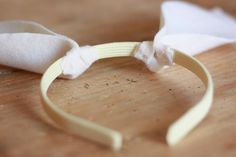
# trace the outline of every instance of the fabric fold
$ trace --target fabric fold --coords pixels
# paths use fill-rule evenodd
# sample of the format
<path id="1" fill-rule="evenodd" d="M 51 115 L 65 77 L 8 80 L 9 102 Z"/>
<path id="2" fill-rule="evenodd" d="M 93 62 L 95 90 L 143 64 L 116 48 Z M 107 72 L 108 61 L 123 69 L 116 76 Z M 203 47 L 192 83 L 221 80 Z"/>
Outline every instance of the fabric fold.
<path id="1" fill-rule="evenodd" d="M 56 60 L 62 57 L 74 47 L 78 47 L 77 43 L 71 39 L 61 35 L 55 33 L 51 31 L 39 24 L 33 22 L 27 21 L 6 21 L 6 22 L 0 22 L 0 64 L 24 70 L 38 73 L 42 73 Z"/>

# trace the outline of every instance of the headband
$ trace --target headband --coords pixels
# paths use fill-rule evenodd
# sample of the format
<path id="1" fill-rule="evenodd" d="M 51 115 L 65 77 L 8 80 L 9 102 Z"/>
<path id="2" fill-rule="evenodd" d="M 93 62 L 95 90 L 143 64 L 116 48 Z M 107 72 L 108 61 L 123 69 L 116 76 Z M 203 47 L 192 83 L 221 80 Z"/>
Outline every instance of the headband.
<path id="1" fill-rule="evenodd" d="M 60 59 L 55 62 L 47 69 L 42 78 L 41 85 L 41 90 L 43 102 L 45 110 L 50 117 L 65 130 L 71 133 L 75 134 L 111 147 L 116 150 L 120 149 L 122 145 L 122 135 L 118 132 L 109 128 L 104 127 L 100 125 L 73 115 L 64 111 L 50 100 L 47 95 L 47 91 L 50 85 L 60 74 L 68 75 L 69 72 L 72 77 L 74 73 L 77 76 L 83 73 L 95 60 L 113 57 L 128 56 L 132 56 L 144 61 L 147 66 L 150 70 L 155 70 L 170 64 L 174 62 L 188 69 L 198 76 L 206 86 L 206 91 L 203 97 L 199 102 L 176 121 L 169 126 L 166 139 L 169 145 L 174 145 L 189 133 L 206 115 L 210 109 L 213 98 L 213 84 L 211 76 L 205 67 L 196 59 L 181 52 L 171 49 L 165 49 L 162 51 L 155 51 L 152 46 L 152 42 L 143 42 L 141 43 L 131 42 L 113 43 L 98 45 L 92 47 L 88 46 L 80 48 L 78 52 L 74 53 L 73 52 Z"/>
<path id="2" fill-rule="evenodd" d="M 236 24 L 235 19 L 218 8 L 207 10 L 192 4 L 184 2 L 171 1 L 162 3 L 161 8 L 161 25 L 160 30 L 155 36 L 153 42 L 129 42 L 111 43 L 92 46 L 84 46 L 80 47 L 75 41 L 67 37 L 53 32 L 38 23 L 27 21 L 10 21 L 0 22 L 0 64 L 25 70 L 38 73 L 44 73 L 41 83 L 41 93 L 45 110 L 51 118 L 63 128 L 68 131 L 109 146 L 115 149 L 120 149 L 122 145 L 122 137 L 120 133 L 111 129 L 98 125 L 65 112 L 56 105 L 48 98 L 47 93 L 48 88 L 53 81 L 58 77 L 65 77 L 71 79 L 78 77 L 90 67 L 96 60 L 101 59 L 120 56 L 132 56 L 144 62 L 150 71 L 155 72 L 165 67 L 171 66 L 174 63 L 181 65 L 191 71 L 199 77 L 206 86 L 206 91 L 202 99 L 193 107 L 168 127 L 166 140 L 169 145 L 174 145 L 187 135 L 206 115 L 210 108 L 213 97 L 213 85 L 211 76 L 204 66 L 192 56 L 207 50 L 224 44 L 231 43 L 236 41 Z"/>

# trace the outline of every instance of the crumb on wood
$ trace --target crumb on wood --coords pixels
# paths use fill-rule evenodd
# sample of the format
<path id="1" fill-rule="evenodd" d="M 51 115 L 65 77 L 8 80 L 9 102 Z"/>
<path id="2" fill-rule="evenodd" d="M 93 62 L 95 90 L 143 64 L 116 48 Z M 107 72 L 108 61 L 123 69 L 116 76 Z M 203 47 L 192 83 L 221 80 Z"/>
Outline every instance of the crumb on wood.
<path id="1" fill-rule="evenodd" d="M 117 81 L 113 82 L 113 84 L 120 84 L 118 83 L 120 82 Z"/>
<path id="2" fill-rule="evenodd" d="M 143 90 L 143 94 L 146 94 L 147 92 L 147 90 Z"/>
<path id="3" fill-rule="evenodd" d="M 137 82 L 137 80 L 135 80 L 131 79 L 131 82 Z"/>
<path id="4" fill-rule="evenodd" d="M 127 78 L 126 80 L 130 83 L 136 83 L 138 81 L 136 80 Z"/>
<path id="5" fill-rule="evenodd" d="M 84 86 L 84 88 L 88 89 L 89 88 L 89 84 L 87 83 L 85 83 Z"/>
<path id="6" fill-rule="evenodd" d="M 109 108 L 115 105 L 114 103 L 110 104 L 107 104 L 106 107 Z"/>

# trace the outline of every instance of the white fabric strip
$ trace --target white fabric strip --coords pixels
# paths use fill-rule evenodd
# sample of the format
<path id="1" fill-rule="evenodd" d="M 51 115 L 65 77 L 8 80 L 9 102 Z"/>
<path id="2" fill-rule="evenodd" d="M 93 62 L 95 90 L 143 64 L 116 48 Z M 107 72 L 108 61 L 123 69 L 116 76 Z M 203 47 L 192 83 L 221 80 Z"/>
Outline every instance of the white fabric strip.
<path id="1" fill-rule="evenodd" d="M 183 2 L 172 1 L 168 2 L 164 2 L 161 7 L 162 18 L 160 31 L 156 34 L 153 45 L 149 42 L 144 42 L 139 46 L 134 54 L 136 58 L 143 61 L 151 71 L 155 72 L 159 70 L 163 67 L 173 64 L 173 49 L 178 50 L 192 56 L 207 50 L 224 44 L 231 43 L 236 41 L 236 23 L 235 19 L 225 13 L 219 8 L 215 8 L 211 10 L 206 10 L 195 5 L 189 3 Z"/>
<path id="2" fill-rule="evenodd" d="M 218 8 L 215 8 L 211 10 L 206 10 L 195 5 L 186 2 L 172 1 L 168 2 L 164 2 L 161 6 L 161 11 L 162 21 L 161 29 L 155 36 L 153 48 L 147 43 L 143 43 L 137 53 L 142 53 L 134 55 L 139 59 L 145 61 L 148 67 L 152 71 L 156 71 L 165 65 L 170 65 L 172 56 L 170 52 L 165 52 L 174 49 L 184 52 L 189 55 L 195 55 L 211 48 L 236 41 L 236 23 L 235 19 Z M 26 21 L 6 21 L 0 23 L 0 64 L 8 66 L 38 73 L 43 73 L 49 65 L 59 58 L 70 52 L 81 52 L 79 45 L 73 40 L 67 37 L 55 33 L 41 25 L 34 22 Z M 65 74 L 71 77 L 68 78 L 74 78 L 80 74 L 82 70 L 78 70 L 78 74 L 75 74 L 76 69 L 71 69 L 71 75 L 68 71 L 68 64 L 63 64 L 62 67 L 66 69 Z M 89 50 L 86 52 L 91 53 L 91 61 L 94 57 L 94 53 Z M 150 57 L 148 59 L 142 58 L 142 56 Z M 149 48 L 151 50 L 142 51 Z M 70 66 L 74 68 L 79 66 Z"/>
<path id="3" fill-rule="evenodd" d="M 1 22 L 0 25 L 0 64 L 29 71 L 38 73 L 42 73 L 56 60 L 64 56 L 65 55 L 62 65 L 64 72 L 63 74 L 68 78 L 75 78 L 89 67 L 97 58 L 97 53 L 94 48 L 88 47 L 84 47 L 80 48 L 76 42 L 69 38 L 55 33 L 49 30 L 43 26 L 39 24 L 33 22 L 27 21 L 9 21 L 5 22 Z"/>
<path id="4" fill-rule="evenodd" d="M 53 63 L 57 59 L 65 55 L 65 52 L 70 51 L 71 47 L 77 46 L 76 42 L 68 38 L 61 35 L 56 34 L 39 24 L 33 22 L 25 21 L 8 21 L 4 22 L 0 22 L 0 64 L 8 66 L 38 73 L 43 73 L 49 65 Z"/>
<path id="5" fill-rule="evenodd" d="M 207 50 L 224 44 L 231 43 L 236 41 L 236 20 L 232 17 L 219 8 L 214 8 L 210 10 L 207 10 L 200 7 L 187 2 L 173 1 L 166 1 L 161 6 L 161 12 L 162 18 L 160 30 L 156 35 L 154 41 L 154 47 L 157 49 L 163 45 L 170 47 L 188 54 L 192 56 Z"/>

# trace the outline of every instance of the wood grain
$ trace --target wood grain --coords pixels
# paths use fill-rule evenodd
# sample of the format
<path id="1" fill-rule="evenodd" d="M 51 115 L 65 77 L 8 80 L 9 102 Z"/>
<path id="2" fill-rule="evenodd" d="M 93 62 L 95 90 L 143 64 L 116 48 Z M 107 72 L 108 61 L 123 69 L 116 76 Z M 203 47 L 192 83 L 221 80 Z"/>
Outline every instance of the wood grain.
<path id="1" fill-rule="evenodd" d="M 75 137 L 60 130 L 44 113 L 40 99 L 39 86 L 41 75 L 1 66 L 0 73 L 0 156 L 7 157 L 20 157 L 26 156 L 35 157 L 48 156 L 52 157 L 77 156 L 86 157 L 107 156 L 167 156 L 174 157 L 191 156 L 196 157 L 201 156 L 232 157 L 236 156 L 236 95 L 236 43 L 216 48 L 196 57 L 205 64 L 212 74 L 215 85 L 215 95 L 213 107 L 205 120 L 180 143 L 175 147 L 169 148 L 165 141 L 165 137 L 167 126 L 183 113 L 192 105 L 199 100 L 204 91 L 203 85 L 193 74 L 179 66 L 175 66 L 155 74 L 149 72 L 143 64 L 131 58 L 122 58 L 102 60 L 97 62 L 81 77 L 72 81 L 59 79 L 51 86 L 49 93 L 53 100 L 59 104 L 64 110 L 120 131 L 124 136 L 124 148 L 118 152 L 114 152 L 106 148 L 79 137 Z M 95 44 L 116 41 L 134 41 L 151 40 L 158 29 L 160 0 L 128 0 L 114 1 L 103 0 L 97 1 L 73 0 L 69 1 L 55 0 L 48 1 L 44 0 L 0 0 L 0 20 L 23 19 L 37 21 L 57 32 L 69 36 L 77 41 L 82 45 L 87 44 Z M 207 1 L 191 0 L 196 3 L 209 8 L 215 5 L 220 6 L 232 14 L 236 16 L 236 1 L 225 1 L 211 0 Z"/>

